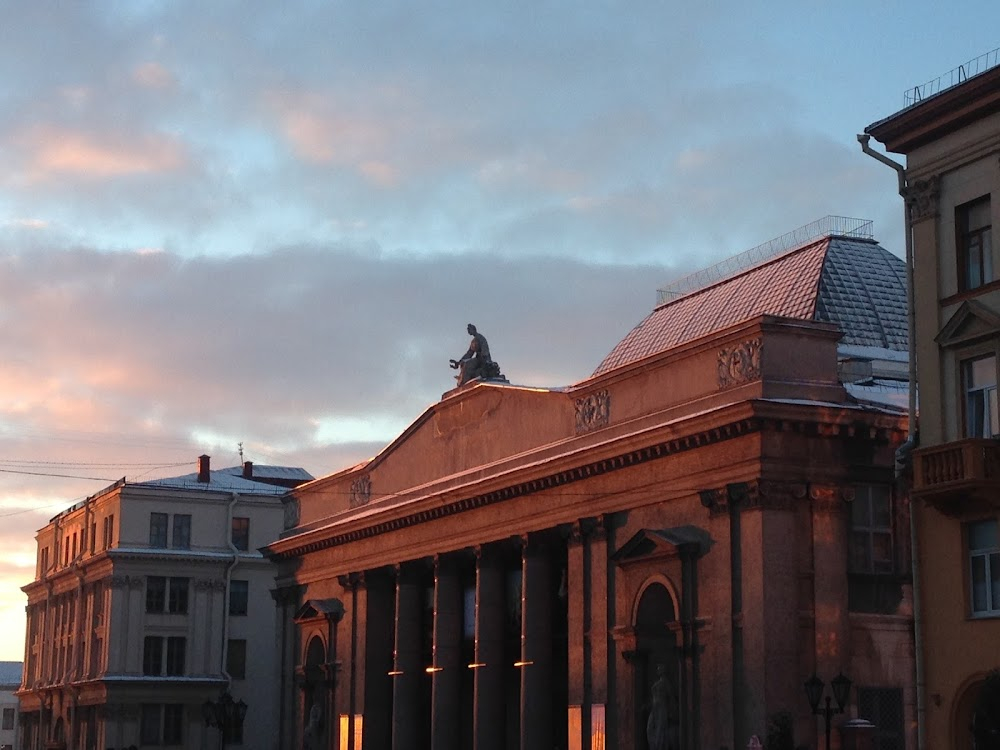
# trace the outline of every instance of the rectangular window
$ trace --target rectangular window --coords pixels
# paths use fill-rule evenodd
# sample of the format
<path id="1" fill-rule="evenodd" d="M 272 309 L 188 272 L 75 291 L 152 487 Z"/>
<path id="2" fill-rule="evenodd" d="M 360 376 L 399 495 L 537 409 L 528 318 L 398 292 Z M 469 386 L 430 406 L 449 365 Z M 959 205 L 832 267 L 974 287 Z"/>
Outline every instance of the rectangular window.
<path id="1" fill-rule="evenodd" d="M 143 669 L 143 675 L 158 675 L 162 674 L 163 649 L 163 638 L 158 636 L 147 636 L 144 640 Z"/>
<path id="2" fill-rule="evenodd" d="M 176 514 L 173 518 L 173 532 L 171 544 L 173 548 L 180 549 L 190 549 L 191 521 L 191 514 Z"/>
<path id="3" fill-rule="evenodd" d="M 172 614 L 186 614 L 188 610 L 189 579 L 184 577 L 171 577 L 169 580 L 168 612 Z"/>
<path id="4" fill-rule="evenodd" d="M 170 676 L 177 676 L 185 674 L 186 641 L 185 637 L 171 637 L 167 638 L 167 647 L 166 674 Z"/>
<path id="5" fill-rule="evenodd" d="M 975 289 L 993 280 L 993 272 L 991 238 L 991 204 L 989 195 L 956 208 L 957 255 L 958 263 L 960 292 Z"/>
<path id="6" fill-rule="evenodd" d="M 89 550 L 90 554 L 94 554 L 95 550 L 96 540 L 96 521 L 90 525 L 89 541 L 90 543 Z"/>
<path id="7" fill-rule="evenodd" d="M 103 548 L 106 549 L 112 548 L 114 528 L 114 515 L 113 514 L 104 518 L 102 523 L 103 543 Z"/>
<path id="8" fill-rule="evenodd" d="M 995 354 L 962 362 L 962 377 L 965 396 L 965 436 L 972 438 L 989 438 L 1000 434 L 1000 417 L 998 413 L 997 378 L 997 362 Z"/>
<path id="9" fill-rule="evenodd" d="M 167 578 L 159 576 L 147 576 L 146 583 L 146 613 L 159 613 L 164 611 L 166 600 Z"/>
<path id="10" fill-rule="evenodd" d="M 1000 615 L 1000 532 L 997 521 L 994 519 L 967 524 L 967 534 L 970 568 L 971 596 L 971 610 L 973 615 Z"/>
<path id="11" fill-rule="evenodd" d="M 855 500 L 851 503 L 850 573 L 875 574 L 890 574 L 894 572 L 894 553 L 891 494 L 889 486 L 879 485 L 869 485 L 856 488 Z"/>
<path id="12" fill-rule="evenodd" d="M 902 688 L 874 688 L 858 687 L 858 716 L 869 721 L 876 727 L 872 746 L 873 750 L 905 750 Z"/>
<path id="13" fill-rule="evenodd" d="M 226 670 L 233 679 L 246 679 L 246 649 L 247 641 L 242 639 L 232 639 L 228 641 L 227 650 L 227 663 Z"/>
<path id="14" fill-rule="evenodd" d="M 245 551 L 249 551 L 249 518 L 245 517 L 233 517 L 232 522 L 232 536 L 231 534 L 232 543 L 238 550 Z"/>
<path id="15" fill-rule="evenodd" d="M 140 741 L 142 745 L 160 745 L 161 711 L 161 704 L 145 704 L 141 704 L 140 721 Z"/>
<path id="16" fill-rule="evenodd" d="M 163 713 L 164 717 L 163 724 L 163 744 L 168 746 L 173 745 L 183 745 L 183 704 L 165 704 Z"/>
<path id="17" fill-rule="evenodd" d="M 247 615 L 248 611 L 248 581 L 244 580 L 231 580 L 230 584 L 229 607 L 229 615 Z"/>
<path id="18" fill-rule="evenodd" d="M 2 730 L 13 730 L 15 722 L 15 714 L 16 712 L 14 708 L 3 708 L 2 719 Z"/>
<path id="19" fill-rule="evenodd" d="M 150 515 L 150 520 L 149 543 L 151 547 L 167 547 L 167 531 L 168 515 L 165 513 L 152 512 Z"/>

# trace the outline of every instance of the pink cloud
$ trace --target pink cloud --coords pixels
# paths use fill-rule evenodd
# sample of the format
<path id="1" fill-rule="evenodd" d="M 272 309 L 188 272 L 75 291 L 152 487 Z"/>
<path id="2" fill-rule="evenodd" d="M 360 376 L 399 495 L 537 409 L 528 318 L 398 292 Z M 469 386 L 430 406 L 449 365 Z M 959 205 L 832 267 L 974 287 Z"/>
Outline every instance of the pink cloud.
<path id="1" fill-rule="evenodd" d="M 133 71 L 132 76 L 133 80 L 141 87 L 149 89 L 166 90 L 174 87 L 176 83 L 176 79 L 173 75 L 167 68 L 160 64 L 155 62 L 147 62 L 136 67 Z"/>
<path id="2" fill-rule="evenodd" d="M 22 176 L 30 182 L 40 182 L 66 176 L 75 176 L 93 179 L 101 179 L 138 174 L 170 172 L 179 169 L 186 161 L 183 148 L 175 140 L 162 136 L 148 136 L 134 140 L 121 136 L 103 135 L 99 137 L 75 131 L 46 126 L 32 129 L 17 139 L 27 155 Z"/>

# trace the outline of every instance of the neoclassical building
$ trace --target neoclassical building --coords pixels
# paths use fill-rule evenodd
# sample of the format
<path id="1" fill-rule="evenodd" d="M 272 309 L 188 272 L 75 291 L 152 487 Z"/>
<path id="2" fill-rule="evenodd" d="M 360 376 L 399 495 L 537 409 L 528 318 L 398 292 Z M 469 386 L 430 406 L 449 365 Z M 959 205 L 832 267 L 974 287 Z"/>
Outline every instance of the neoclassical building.
<path id="1" fill-rule="evenodd" d="M 816 744 L 824 729 L 811 712 L 802 685 L 814 673 L 828 683 L 841 671 L 854 681 L 845 717 L 873 717 L 880 748 L 913 747 L 913 649 L 907 499 L 893 485 L 893 453 L 905 437 L 906 319 L 903 263 L 866 236 L 866 225 L 827 221 L 818 237 L 794 236 L 734 259 L 727 274 L 714 268 L 663 294 L 653 312 L 620 341 L 591 376 L 569 387 L 545 388 L 478 380 L 444 394 L 374 459 L 297 487 L 286 496 L 286 531 L 265 552 L 278 563 L 281 748 L 534 750 L 650 747 L 651 733 L 672 748 L 744 747 L 754 733 L 764 739 L 771 719 L 787 711 L 798 743 Z"/>
<path id="2" fill-rule="evenodd" d="M 252 750 L 272 750 L 277 740 L 277 696 L 274 677 L 279 669 L 274 643 L 273 566 L 257 549 L 278 535 L 283 523 L 282 493 L 312 477 L 302 469 L 251 464 L 212 471 L 209 456 L 201 456 L 195 474 L 140 482 L 121 480 L 58 514 L 37 533 L 38 556 L 35 579 L 23 587 L 28 599 L 23 680 L 17 693 L 20 709 L 22 750 L 98 750 L 137 747 L 219 748 L 222 738 L 218 730 L 205 727 L 202 706 L 226 691 L 249 706 L 243 727 L 231 726 L 226 744 Z"/>

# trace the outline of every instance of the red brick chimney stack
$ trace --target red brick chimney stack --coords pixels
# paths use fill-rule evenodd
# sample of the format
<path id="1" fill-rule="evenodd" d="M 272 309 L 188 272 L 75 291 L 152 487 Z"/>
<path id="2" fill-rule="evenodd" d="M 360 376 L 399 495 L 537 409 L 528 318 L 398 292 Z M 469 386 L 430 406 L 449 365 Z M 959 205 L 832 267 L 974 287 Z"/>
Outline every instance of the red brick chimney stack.
<path id="1" fill-rule="evenodd" d="M 210 456 L 206 455 L 200 455 L 198 461 L 198 472 L 197 481 L 200 483 L 210 483 Z"/>
<path id="2" fill-rule="evenodd" d="M 245 461 L 243 465 L 243 472 L 242 476 L 246 479 L 253 479 L 253 461 Z"/>

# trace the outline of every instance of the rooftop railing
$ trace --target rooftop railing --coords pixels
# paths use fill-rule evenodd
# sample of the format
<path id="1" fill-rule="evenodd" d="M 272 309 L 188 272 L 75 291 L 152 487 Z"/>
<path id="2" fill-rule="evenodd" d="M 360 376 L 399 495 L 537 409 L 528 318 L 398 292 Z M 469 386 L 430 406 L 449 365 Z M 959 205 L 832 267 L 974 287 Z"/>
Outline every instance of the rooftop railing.
<path id="1" fill-rule="evenodd" d="M 904 109 L 918 103 L 927 98 L 966 81 L 971 77 L 984 72 L 1000 64 L 1000 47 L 991 51 L 978 56 L 923 84 L 907 89 L 904 93 Z"/>
<path id="2" fill-rule="evenodd" d="M 657 290 L 657 306 L 670 302 L 767 261 L 790 250 L 827 236 L 840 236 L 862 239 L 873 239 L 872 220 L 835 216 L 826 216 L 704 269 L 672 282 L 667 286 Z"/>

